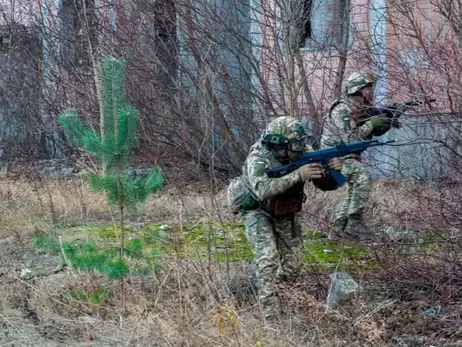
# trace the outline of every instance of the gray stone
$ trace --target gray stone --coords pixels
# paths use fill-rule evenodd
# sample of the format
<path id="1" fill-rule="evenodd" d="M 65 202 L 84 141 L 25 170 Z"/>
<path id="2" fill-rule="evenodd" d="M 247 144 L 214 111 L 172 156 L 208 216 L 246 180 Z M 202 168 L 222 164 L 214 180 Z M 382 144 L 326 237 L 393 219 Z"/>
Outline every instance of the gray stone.
<path id="1" fill-rule="evenodd" d="M 427 337 L 419 335 L 409 334 L 404 334 L 402 335 L 396 336 L 392 338 L 392 346 L 395 347 L 419 347 L 424 345 L 427 340 Z"/>
<path id="2" fill-rule="evenodd" d="M 363 290 L 362 288 L 348 273 L 335 271 L 334 273 L 330 275 L 331 281 L 328 294 L 325 305 L 326 311 L 329 311 L 335 307 L 342 302 L 346 301 L 350 299 Z"/>

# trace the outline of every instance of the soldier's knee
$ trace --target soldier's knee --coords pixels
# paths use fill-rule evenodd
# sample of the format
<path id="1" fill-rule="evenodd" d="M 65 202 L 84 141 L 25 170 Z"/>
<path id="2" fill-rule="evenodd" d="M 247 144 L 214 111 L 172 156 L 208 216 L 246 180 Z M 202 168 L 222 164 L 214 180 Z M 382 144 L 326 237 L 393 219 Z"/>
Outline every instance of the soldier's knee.
<path id="1" fill-rule="evenodd" d="M 266 258 L 261 258 L 256 261 L 257 265 L 259 278 L 264 282 L 270 283 L 274 281 L 275 276 L 278 270 L 278 263 L 276 258 L 275 257 L 270 259 Z"/>
<path id="2" fill-rule="evenodd" d="M 301 262 L 299 263 L 294 264 L 294 266 L 286 275 L 286 281 L 289 283 L 294 283 L 298 278 L 300 276 L 302 264 L 301 265 Z"/>
<path id="3" fill-rule="evenodd" d="M 298 257 L 295 257 L 283 263 L 283 265 L 280 270 L 279 277 L 281 281 L 292 283 L 296 281 L 299 276 L 301 272 L 302 266 L 302 259 Z"/>
<path id="4" fill-rule="evenodd" d="M 301 268 L 296 268 L 289 270 L 287 269 L 282 273 L 278 276 L 279 282 L 283 282 L 291 284 L 295 283 L 299 276 L 300 276 L 300 272 Z"/>
<path id="5" fill-rule="evenodd" d="M 357 180 L 356 181 L 358 185 L 368 189 L 372 186 L 372 178 L 370 172 L 367 170 L 363 170 L 365 171 L 360 171 L 357 176 Z"/>

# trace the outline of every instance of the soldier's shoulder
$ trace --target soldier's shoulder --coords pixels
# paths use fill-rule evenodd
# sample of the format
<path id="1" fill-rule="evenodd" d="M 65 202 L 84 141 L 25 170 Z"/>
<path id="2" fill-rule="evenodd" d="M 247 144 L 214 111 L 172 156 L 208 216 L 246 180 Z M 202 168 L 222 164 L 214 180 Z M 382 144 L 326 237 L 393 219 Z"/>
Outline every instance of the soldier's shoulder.
<path id="1" fill-rule="evenodd" d="M 335 111 L 344 110 L 350 111 L 351 109 L 351 108 L 347 100 L 343 99 L 336 99 L 331 105 L 331 110 Z"/>
<path id="2" fill-rule="evenodd" d="M 271 156 L 271 151 L 260 141 L 259 141 L 253 145 L 250 149 L 248 156 L 248 158 L 255 157 L 260 157 L 265 158 Z"/>
<path id="3" fill-rule="evenodd" d="M 342 100 L 334 106 L 331 111 L 332 117 L 338 118 L 342 118 L 342 120 L 345 120 L 345 118 L 349 118 L 352 112 L 351 108 L 346 101 Z"/>
<path id="4" fill-rule="evenodd" d="M 266 158 L 254 155 L 250 155 L 247 161 L 247 171 L 248 175 L 253 176 L 263 176 L 264 174 L 265 169 L 269 167 L 269 164 L 267 159 Z"/>
<path id="5" fill-rule="evenodd" d="M 247 170 L 246 170 L 249 175 L 256 176 L 261 176 L 264 174 L 264 170 L 270 166 L 271 160 L 271 153 L 266 148 L 262 147 L 254 147 L 250 152 L 246 160 L 245 167 L 246 165 Z"/>

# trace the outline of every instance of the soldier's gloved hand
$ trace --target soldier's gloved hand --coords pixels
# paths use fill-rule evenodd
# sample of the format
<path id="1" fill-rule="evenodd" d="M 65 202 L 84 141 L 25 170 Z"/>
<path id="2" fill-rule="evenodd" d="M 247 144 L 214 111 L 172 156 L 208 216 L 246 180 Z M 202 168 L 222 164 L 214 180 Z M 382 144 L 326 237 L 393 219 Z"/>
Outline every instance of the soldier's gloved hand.
<path id="1" fill-rule="evenodd" d="M 340 158 L 336 157 L 337 158 L 332 158 L 329 162 L 329 168 L 333 170 L 340 171 L 341 171 L 343 167 L 342 160 Z"/>
<path id="2" fill-rule="evenodd" d="M 384 121 L 388 119 L 381 116 L 373 116 L 367 121 L 372 125 L 373 129 L 378 129 L 383 125 Z"/>
<path id="3" fill-rule="evenodd" d="M 323 170 L 324 172 L 322 165 L 315 163 L 310 163 L 312 164 L 307 164 L 301 167 L 297 170 L 299 174 L 302 181 L 307 181 L 321 178 L 323 175 Z"/>

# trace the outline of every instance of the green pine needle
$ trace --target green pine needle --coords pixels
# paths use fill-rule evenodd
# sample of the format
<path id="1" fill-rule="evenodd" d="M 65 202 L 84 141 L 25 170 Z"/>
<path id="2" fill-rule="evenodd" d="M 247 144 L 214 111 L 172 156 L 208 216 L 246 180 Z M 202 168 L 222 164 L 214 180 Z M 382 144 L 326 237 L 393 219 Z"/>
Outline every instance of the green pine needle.
<path id="1" fill-rule="evenodd" d="M 143 256 L 143 250 L 146 244 L 144 240 L 137 238 L 129 240 L 125 244 L 125 252 L 127 256 L 135 259 L 138 258 L 142 258 Z"/>
<path id="2" fill-rule="evenodd" d="M 37 235 L 32 238 L 32 244 L 39 249 L 54 254 L 59 254 L 60 252 L 60 247 L 59 242 L 55 239 L 47 236 L 41 235 Z"/>
<path id="3" fill-rule="evenodd" d="M 122 155 L 125 159 L 133 145 L 135 140 L 136 131 L 136 125 L 138 117 L 138 111 L 132 106 L 127 105 L 122 107 L 118 110 L 117 117 L 118 124 L 117 133 L 117 142 L 115 146 L 116 151 Z"/>
<path id="4" fill-rule="evenodd" d="M 108 278 L 113 280 L 121 278 L 129 273 L 129 268 L 128 264 L 123 261 L 122 259 L 118 258 L 114 258 L 110 260 L 110 261 L 106 263 L 102 269 L 102 272 L 105 273 Z"/>
<path id="5" fill-rule="evenodd" d="M 88 301 L 92 304 L 98 306 L 102 304 L 106 298 L 107 296 L 106 290 L 103 288 L 99 288 L 94 291 L 88 296 Z"/>
<path id="6" fill-rule="evenodd" d="M 77 300 L 78 301 L 83 302 L 87 300 L 87 295 L 84 291 L 80 290 L 72 290 L 74 291 L 70 291 L 67 296 L 71 299 Z"/>
<path id="7" fill-rule="evenodd" d="M 132 207 L 138 203 L 144 202 L 150 194 L 162 187 L 164 180 L 163 176 L 159 168 L 154 168 L 150 174 L 146 177 L 136 178 L 131 178 L 127 175 L 121 176 L 121 187 L 122 193 L 121 200 L 124 206 Z M 112 175 L 108 176 L 102 176 L 93 174 L 88 176 L 88 183 L 91 190 L 95 192 L 105 192 L 107 200 L 111 205 L 118 205 L 117 182 L 116 176 Z"/>
<path id="8" fill-rule="evenodd" d="M 148 177 L 132 178 L 125 170 L 129 164 L 130 153 L 135 143 L 138 118 L 138 111 L 133 107 L 125 103 L 126 94 L 125 87 L 125 75 L 127 67 L 126 61 L 122 58 L 103 58 L 102 63 L 102 73 L 101 84 L 103 109 L 100 117 L 104 126 L 104 134 L 100 135 L 80 121 L 75 110 L 67 110 L 60 114 L 59 121 L 72 143 L 103 161 L 107 169 L 104 175 L 88 175 L 88 184 L 91 191 L 104 193 L 109 204 L 121 207 L 133 207 L 145 201 L 149 195 L 161 188 L 164 182 L 164 178 L 159 167 L 154 167 Z M 118 257 L 119 249 L 115 247 L 107 247 L 100 249 L 92 242 L 81 243 L 77 242 L 68 242 L 61 245 L 54 239 L 42 236 L 36 236 L 33 241 L 37 247 L 52 253 L 64 253 L 65 257 L 74 268 L 89 271 L 98 271 L 103 273 L 111 279 L 118 279 L 129 273 L 130 265 Z M 146 250 L 146 241 L 142 239 L 133 239 L 126 242 L 124 250 L 128 258 L 144 260 L 144 264 L 136 264 L 142 271 L 154 267 L 158 269 L 160 250 L 156 249 Z M 100 301 L 100 297 L 94 297 L 95 303 Z M 120 184 L 120 197 L 118 190 L 118 180 Z"/>
<path id="9" fill-rule="evenodd" d="M 115 116 L 124 103 L 125 99 L 124 79 L 126 68 L 126 61 L 122 58 L 104 58 L 102 64 L 102 89 L 103 109 L 106 127 L 113 134 Z"/>
<path id="10" fill-rule="evenodd" d="M 63 127 L 72 142 L 77 146 L 83 148 L 87 150 L 92 151 L 96 150 L 100 145 L 101 141 L 97 134 L 95 134 L 93 130 L 87 129 L 84 125 L 78 118 L 77 113 L 73 110 L 69 110 L 60 114 L 59 118 L 59 122 Z"/>

